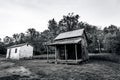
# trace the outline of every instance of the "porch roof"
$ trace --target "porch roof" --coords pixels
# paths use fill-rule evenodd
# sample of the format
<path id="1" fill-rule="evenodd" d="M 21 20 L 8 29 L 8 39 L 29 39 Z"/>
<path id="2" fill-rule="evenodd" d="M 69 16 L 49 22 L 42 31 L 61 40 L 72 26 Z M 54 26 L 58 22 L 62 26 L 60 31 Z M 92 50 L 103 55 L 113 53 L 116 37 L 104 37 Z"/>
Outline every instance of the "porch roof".
<path id="1" fill-rule="evenodd" d="M 80 37 L 76 38 L 65 39 L 54 41 L 53 43 L 47 44 L 50 45 L 54 45 L 67 44 L 75 44 L 79 43 L 82 39 L 83 38 Z"/>

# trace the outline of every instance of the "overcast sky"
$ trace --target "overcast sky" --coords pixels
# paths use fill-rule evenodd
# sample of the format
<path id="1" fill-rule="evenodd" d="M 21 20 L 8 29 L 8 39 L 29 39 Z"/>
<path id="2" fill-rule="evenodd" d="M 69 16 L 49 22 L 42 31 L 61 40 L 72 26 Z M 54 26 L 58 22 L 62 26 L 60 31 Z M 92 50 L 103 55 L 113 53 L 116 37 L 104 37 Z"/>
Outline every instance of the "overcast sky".
<path id="1" fill-rule="evenodd" d="M 81 20 L 100 27 L 102 26 L 103 27 L 113 24 L 117 26 L 120 26 L 120 0 L 0 0 L 0 38 L 2 38 L 6 36 L 12 36 L 12 34 L 17 33 L 24 32 L 29 28 L 34 28 L 38 31 L 42 32 L 43 30 L 47 29 L 49 19 L 55 18 L 56 21 L 59 21 L 62 17 L 63 15 L 67 15 L 68 13 L 75 12 L 73 13 L 78 14 L 81 16 L 79 20 L 81 21 Z"/>

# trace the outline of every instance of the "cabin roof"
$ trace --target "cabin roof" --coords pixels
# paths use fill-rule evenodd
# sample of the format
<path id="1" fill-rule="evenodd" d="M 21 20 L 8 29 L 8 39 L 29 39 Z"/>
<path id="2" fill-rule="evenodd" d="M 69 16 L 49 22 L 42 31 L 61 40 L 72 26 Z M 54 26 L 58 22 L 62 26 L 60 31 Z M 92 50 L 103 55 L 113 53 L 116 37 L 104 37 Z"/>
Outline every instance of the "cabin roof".
<path id="1" fill-rule="evenodd" d="M 7 47 L 8 48 L 12 48 L 19 47 L 29 44 L 27 43 L 22 43 L 24 44 L 19 44 Z"/>
<path id="2" fill-rule="evenodd" d="M 59 34 L 54 40 L 56 40 L 68 38 L 77 37 L 82 36 L 84 32 L 84 29 L 77 29 L 79 30 L 70 31 Z"/>

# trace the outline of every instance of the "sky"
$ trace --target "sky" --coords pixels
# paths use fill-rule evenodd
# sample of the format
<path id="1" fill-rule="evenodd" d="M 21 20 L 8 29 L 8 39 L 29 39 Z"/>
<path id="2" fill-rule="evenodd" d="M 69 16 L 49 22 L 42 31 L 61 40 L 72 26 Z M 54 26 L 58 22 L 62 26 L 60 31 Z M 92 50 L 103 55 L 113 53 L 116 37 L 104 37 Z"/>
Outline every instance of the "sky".
<path id="1" fill-rule="evenodd" d="M 34 28 L 38 31 L 41 32 L 48 28 L 48 21 L 52 19 L 53 17 L 58 22 L 61 18 L 62 20 L 63 15 L 68 15 L 66 14 L 74 12 L 74 14 L 78 14 L 80 17 L 79 21 L 87 22 L 87 23 L 98 26 L 99 28 L 103 28 L 112 24 L 118 26 L 119 28 L 120 24 L 120 0 L 0 0 L 0 38 L 4 38 L 6 36 L 11 36 L 15 33 L 19 33 L 23 32 L 24 33 L 26 32 L 28 28 Z"/>

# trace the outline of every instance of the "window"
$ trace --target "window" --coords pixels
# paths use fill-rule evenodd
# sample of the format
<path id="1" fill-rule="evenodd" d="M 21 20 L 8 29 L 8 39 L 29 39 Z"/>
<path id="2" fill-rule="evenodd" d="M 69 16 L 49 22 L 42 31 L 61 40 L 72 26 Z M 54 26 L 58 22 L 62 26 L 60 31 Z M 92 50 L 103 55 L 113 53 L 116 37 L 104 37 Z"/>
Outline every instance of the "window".
<path id="1" fill-rule="evenodd" d="M 17 53 L 17 49 L 15 49 L 15 53 Z"/>

